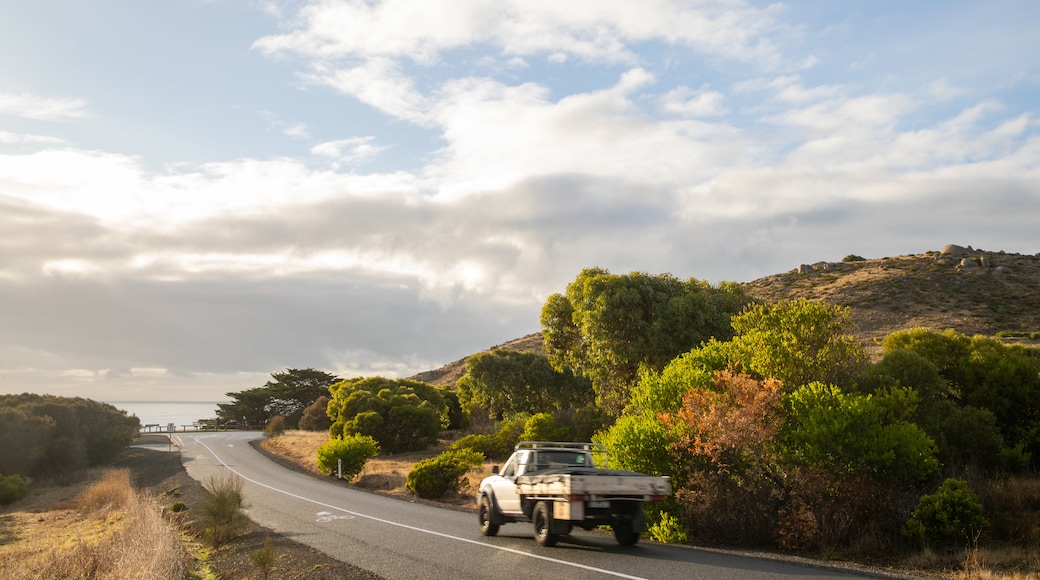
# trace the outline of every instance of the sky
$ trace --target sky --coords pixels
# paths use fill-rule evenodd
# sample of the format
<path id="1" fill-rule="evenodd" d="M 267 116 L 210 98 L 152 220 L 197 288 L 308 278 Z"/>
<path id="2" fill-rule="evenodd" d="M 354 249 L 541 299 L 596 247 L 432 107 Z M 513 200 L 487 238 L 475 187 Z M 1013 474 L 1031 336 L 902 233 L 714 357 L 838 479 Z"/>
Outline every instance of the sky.
<path id="1" fill-rule="evenodd" d="M 1040 3 L 1030 0 L 955 1 L 548 0 L 89 0 L 5 0 L 0 7 L 0 393 L 34 392 L 107 401 L 159 400 L 212 401 L 265 383 L 273 371 L 310 367 L 341 376 L 407 377 L 539 330 L 540 307 L 588 267 L 742 283 L 809 263 L 923 253 L 951 243 L 1024 254 L 1040 253 Z"/>

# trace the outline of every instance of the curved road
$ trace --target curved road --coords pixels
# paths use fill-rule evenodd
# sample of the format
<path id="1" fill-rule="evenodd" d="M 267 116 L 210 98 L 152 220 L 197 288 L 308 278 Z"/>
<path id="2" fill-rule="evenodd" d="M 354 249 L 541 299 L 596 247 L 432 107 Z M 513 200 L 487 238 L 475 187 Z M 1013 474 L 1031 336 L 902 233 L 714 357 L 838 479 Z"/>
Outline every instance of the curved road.
<path id="1" fill-rule="evenodd" d="M 533 541 L 529 524 L 505 524 L 496 537 L 486 538 L 479 533 L 476 515 L 407 502 L 332 484 L 285 468 L 269 460 L 248 444 L 263 435 L 255 432 L 176 434 L 173 439 L 181 447 L 183 463 L 189 475 L 205 484 L 233 473 L 242 478 L 248 516 L 258 523 L 342 561 L 367 569 L 388 579 L 511 579 L 527 577 L 582 579 L 684 579 L 709 578 L 713 580 L 817 578 L 863 578 L 862 573 L 805 566 L 798 564 L 646 542 L 630 547 L 619 547 L 610 534 L 588 533 L 578 530 L 553 548 L 542 548 Z"/>

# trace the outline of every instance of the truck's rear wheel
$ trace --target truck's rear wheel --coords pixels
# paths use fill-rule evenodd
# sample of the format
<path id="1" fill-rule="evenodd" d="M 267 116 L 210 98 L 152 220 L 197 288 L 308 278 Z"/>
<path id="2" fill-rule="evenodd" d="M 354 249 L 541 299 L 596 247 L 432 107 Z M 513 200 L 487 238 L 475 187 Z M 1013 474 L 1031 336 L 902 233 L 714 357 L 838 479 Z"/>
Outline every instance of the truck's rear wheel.
<path id="1" fill-rule="evenodd" d="M 490 499 L 487 495 L 481 495 L 479 507 L 479 520 L 481 533 L 486 536 L 495 536 L 499 530 L 499 524 L 494 523 L 493 518 L 494 517 L 493 506 Z"/>
<path id="2" fill-rule="evenodd" d="M 633 530 L 632 522 L 619 522 L 612 525 L 614 535 L 619 545 L 626 546 L 630 546 L 636 544 L 639 539 L 640 533 Z"/>
<path id="3" fill-rule="evenodd" d="M 546 502 L 538 502 L 535 506 L 532 516 L 534 531 L 534 536 L 538 544 L 545 547 L 553 547 L 559 539 L 558 535 L 550 532 L 552 521 L 551 506 Z"/>

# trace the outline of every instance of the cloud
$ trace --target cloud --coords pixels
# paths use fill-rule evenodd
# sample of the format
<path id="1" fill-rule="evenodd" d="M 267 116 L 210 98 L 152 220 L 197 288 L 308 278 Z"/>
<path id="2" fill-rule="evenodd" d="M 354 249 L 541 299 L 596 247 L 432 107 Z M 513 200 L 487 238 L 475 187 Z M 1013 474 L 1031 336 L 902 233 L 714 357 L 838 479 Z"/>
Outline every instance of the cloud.
<path id="1" fill-rule="evenodd" d="M 0 93 L 0 115 L 9 115 L 31 119 L 47 121 L 58 121 L 82 118 L 88 116 L 86 100 L 74 98 L 60 98 L 46 97 L 25 93 L 20 94 L 8 93 Z"/>
<path id="2" fill-rule="evenodd" d="M 367 3 L 332 1 L 308 4 L 287 24 L 291 31 L 256 40 L 254 47 L 267 53 L 294 52 L 325 61 L 345 57 L 381 57 L 402 58 L 421 63 L 435 63 L 445 51 L 487 43 L 510 55 L 566 53 L 589 61 L 633 63 L 638 59 L 627 44 L 655 40 L 690 46 L 696 50 L 745 61 L 775 60 L 777 51 L 768 36 L 778 28 L 776 8 L 758 9 L 741 1 L 703 4 L 695 7 L 679 0 L 656 0 L 635 4 L 622 0 L 582 0 L 571 2 L 533 2 L 525 0 L 431 0 L 418 5 L 398 0 Z"/>
<path id="3" fill-rule="evenodd" d="M 721 92 L 709 90 L 706 86 L 694 91 L 688 87 L 678 87 L 669 91 L 660 98 L 661 108 L 668 113 L 690 117 L 706 117 L 723 115 L 728 112 L 725 102 L 726 98 Z"/>
<path id="4" fill-rule="evenodd" d="M 0 131 L 0 144 L 29 145 L 35 144 L 48 145 L 56 145 L 64 142 L 63 140 L 54 137 L 38 135 L 17 133 L 5 131 Z"/>
<path id="5" fill-rule="evenodd" d="M 268 55 L 295 54 L 309 59 L 311 68 L 300 77 L 311 84 L 330 86 L 392 116 L 422 125 L 428 121 L 427 111 L 438 106 L 430 94 L 467 79 L 478 80 L 469 68 L 453 69 L 446 80 L 430 79 L 431 88 L 416 85 L 416 76 L 403 71 L 410 67 L 437 67 L 451 51 L 476 48 L 501 54 L 509 63 L 539 54 L 556 66 L 572 61 L 636 68 L 641 59 L 636 47 L 642 43 L 658 42 L 681 47 L 717 58 L 770 67 L 782 60 L 773 36 L 786 34 L 777 19 L 777 7 L 758 9 L 740 1 L 704 4 L 694 7 L 678 0 L 657 0 L 635 4 L 622 0 L 563 2 L 532 2 L 525 0 L 433 0 L 417 5 L 398 0 L 369 3 L 331 1 L 308 4 L 282 23 L 287 32 L 262 37 L 252 46 Z"/>
<path id="6" fill-rule="evenodd" d="M 388 148 L 384 146 L 376 146 L 371 144 L 374 138 L 373 136 L 364 136 L 332 141 L 321 143 L 311 148 L 311 153 L 324 157 L 332 158 L 337 161 L 349 164 L 357 164 L 368 160 Z"/>

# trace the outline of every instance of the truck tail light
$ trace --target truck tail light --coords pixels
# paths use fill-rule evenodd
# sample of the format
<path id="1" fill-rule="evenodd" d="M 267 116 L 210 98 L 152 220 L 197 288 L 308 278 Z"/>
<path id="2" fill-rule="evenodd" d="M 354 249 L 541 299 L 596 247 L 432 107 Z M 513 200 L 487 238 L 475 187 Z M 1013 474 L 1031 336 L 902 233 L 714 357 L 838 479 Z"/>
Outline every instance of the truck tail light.
<path id="1" fill-rule="evenodd" d="M 586 495 L 582 494 L 570 494 L 569 496 L 569 500 L 572 501 L 584 501 Z"/>
<path id="2" fill-rule="evenodd" d="M 655 495 L 651 497 L 651 501 L 656 502 L 662 502 L 666 501 L 668 496 L 662 495 Z"/>

